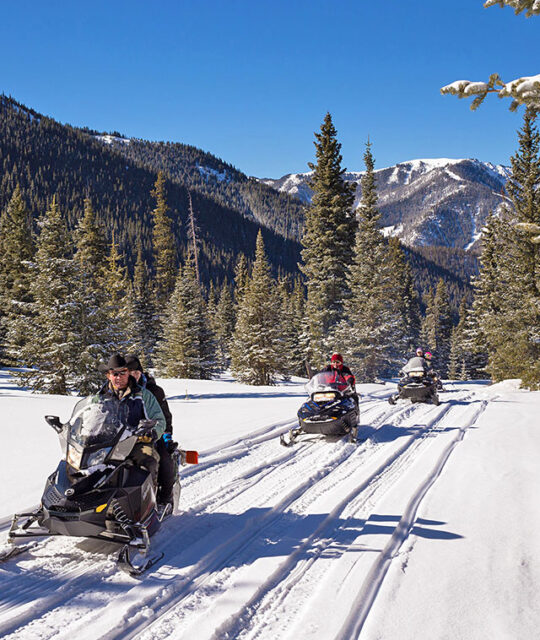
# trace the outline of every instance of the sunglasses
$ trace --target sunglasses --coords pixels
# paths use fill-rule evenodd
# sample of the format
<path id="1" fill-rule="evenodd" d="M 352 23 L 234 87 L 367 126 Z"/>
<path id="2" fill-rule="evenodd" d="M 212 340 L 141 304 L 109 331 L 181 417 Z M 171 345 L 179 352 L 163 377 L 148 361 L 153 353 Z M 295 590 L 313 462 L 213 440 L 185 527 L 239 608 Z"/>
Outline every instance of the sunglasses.
<path id="1" fill-rule="evenodd" d="M 113 376 L 119 376 L 124 375 L 129 373 L 129 371 L 128 369 L 124 369 L 122 370 L 112 371 L 108 372 Z"/>

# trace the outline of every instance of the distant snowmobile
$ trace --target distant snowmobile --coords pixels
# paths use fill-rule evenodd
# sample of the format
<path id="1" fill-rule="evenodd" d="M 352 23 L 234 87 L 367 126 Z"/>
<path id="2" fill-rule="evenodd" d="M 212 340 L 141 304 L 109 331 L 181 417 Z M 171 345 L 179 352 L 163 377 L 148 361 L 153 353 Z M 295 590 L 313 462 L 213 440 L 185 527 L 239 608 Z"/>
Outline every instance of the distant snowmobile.
<path id="1" fill-rule="evenodd" d="M 291 446 L 301 434 L 319 434 L 331 436 L 340 436 L 348 434 L 351 442 L 356 441 L 358 428 L 359 412 L 358 405 L 353 396 L 354 391 L 351 386 L 338 371 L 324 371 L 314 375 L 306 385 L 306 390 L 311 398 L 302 405 L 298 412 L 299 426 L 290 430 L 288 441 L 283 434 L 280 439 L 281 444 L 285 446 Z"/>
<path id="2" fill-rule="evenodd" d="M 398 382 L 398 393 L 389 397 L 388 402 L 394 406 L 399 399 L 409 399 L 414 403 L 418 402 L 431 403 L 439 406 L 439 400 L 436 387 L 436 382 L 426 371 L 423 367 L 409 369 L 405 376 Z"/>
<path id="3" fill-rule="evenodd" d="M 122 544 L 118 560 L 119 566 L 133 575 L 140 575 L 163 557 L 164 554 L 149 556 L 150 538 L 160 527 L 163 520 L 176 510 L 180 493 L 180 485 L 178 476 L 173 491 L 173 504 L 157 505 L 154 485 L 149 472 L 134 464 L 129 456 L 139 437 L 148 433 L 155 425 L 155 421 L 145 420 L 135 429 L 123 425 L 113 403 L 91 403 L 86 398 L 77 404 L 69 421 L 63 425 L 57 416 L 46 416 L 47 423 L 58 433 L 64 457 L 47 480 L 40 507 L 33 512 L 14 515 L 8 539 L 14 546 L 1 559 L 6 559 L 23 551 L 30 545 L 15 546 L 18 539 L 54 536 L 80 536 Z M 172 455 L 177 464 L 197 463 L 198 452 L 175 450 Z M 143 558 L 141 562 L 133 562 L 136 555 Z"/>

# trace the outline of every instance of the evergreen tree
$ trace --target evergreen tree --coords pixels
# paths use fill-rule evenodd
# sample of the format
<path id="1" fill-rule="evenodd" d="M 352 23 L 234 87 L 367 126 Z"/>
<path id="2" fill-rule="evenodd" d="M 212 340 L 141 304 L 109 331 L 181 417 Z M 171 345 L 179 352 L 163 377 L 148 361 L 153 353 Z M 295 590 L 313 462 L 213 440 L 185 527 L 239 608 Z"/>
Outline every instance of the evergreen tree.
<path id="1" fill-rule="evenodd" d="M 75 261 L 76 279 L 74 285 L 73 300 L 78 310 L 77 327 L 79 347 L 79 363 L 71 381 L 80 394 L 86 395 L 96 390 L 103 377 L 97 370 L 97 364 L 104 361 L 116 349 L 109 342 L 111 324 L 115 325 L 117 321 L 116 317 L 111 318 L 108 314 L 108 301 L 104 283 L 107 276 L 106 243 L 105 230 L 98 220 L 89 198 L 85 198 L 84 211 L 74 236 L 76 245 Z"/>
<path id="2" fill-rule="evenodd" d="M 277 296 L 275 282 L 271 275 L 265 252 L 262 235 L 260 231 L 257 237 L 255 260 L 250 278 L 241 301 L 234 334 L 231 356 L 231 367 L 234 375 L 241 381 L 249 384 L 260 385 L 272 384 L 279 365 L 281 350 L 279 330 L 279 301 Z"/>
<path id="3" fill-rule="evenodd" d="M 133 315 L 131 329 L 131 341 L 130 350 L 137 354 L 142 364 L 145 369 L 153 366 L 153 357 L 157 339 L 156 323 L 157 323 L 154 293 L 151 285 L 148 267 L 144 260 L 141 247 L 139 247 L 134 273 L 132 291 L 132 303 Z"/>
<path id="4" fill-rule="evenodd" d="M 419 339 L 421 323 L 421 314 L 418 294 L 414 284 L 411 266 L 406 259 L 399 238 L 391 237 L 388 242 L 390 264 L 395 292 L 391 295 L 401 319 L 401 331 L 396 335 L 394 363 L 401 362 L 408 353 L 414 351 Z"/>
<path id="5" fill-rule="evenodd" d="M 249 281 L 249 269 L 247 260 L 245 254 L 239 254 L 235 267 L 234 286 L 235 284 L 234 293 L 234 298 L 237 308 L 241 307 L 243 297 L 247 288 L 247 285 Z"/>
<path id="6" fill-rule="evenodd" d="M 462 376 L 466 379 L 468 378 L 468 356 L 465 341 L 466 335 L 465 335 L 468 312 L 465 299 L 463 299 L 460 307 L 458 324 L 452 329 L 450 343 L 448 371 L 448 378 L 455 379 Z"/>
<path id="7" fill-rule="evenodd" d="M 165 190 L 165 181 L 164 174 L 160 170 L 152 194 L 156 201 L 156 206 L 152 212 L 153 222 L 153 243 L 155 295 L 159 307 L 163 309 L 174 287 L 176 272 L 176 262 L 175 239 L 172 232 L 172 223 L 167 214 L 169 208 L 166 201 Z"/>
<path id="8" fill-rule="evenodd" d="M 230 359 L 231 345 L 235 324 L 235 310 L 230 288 L 226 283 L 224 283 L 215 310 L 214 334 L 216 343 L 218 362 L 221 369 L 226 369 L 229 365 Z"/>
<path id="9" fill-rule="evenodd" d="M 398 256 L 399 246 L 390 251 L 379 226 L 380 214 L 377 208 L 377 196 L 371 145 L 368 141 L 364 157 L 366 170 L 362 178 L 362 198 L 358 208 L 358 226 L 354 251 L 354 259 L 348 277 L 348 285 L 351 295 L 345 304 L 345 318 L 337 327 L 331 337 L 334 349 L 343 353 L 359 380 L 374 381 L 381 375 L 391 375 L 401 363 L 406 343 L 401 304 L 403 281 L 405 273 L 402 258 Z M 396 274 L 396 268 L 402 272 Z"/>
<path id="10" fill-rule="evenodd" d="M 309 358 L 316 367 L 322 365 L 325 359 L 325 338 L 328 332 L 342 317 L 344 303 L 348 296 L 347 271 L 352 261 L 356 222 L 352 209 L 356 184 L 344 182 L 345 169 L 341 167 L 342 158 L 336 130 L 328 112 L 315 141 L 317 164 L 308 163 L 313 172 L 310 184 L 313 194 L 311 205 L 306 211 L 304 233 L 302 239 L 302 263 L 300 267 L 306 278 L 307 292 L 306 315 L 310 344 Z"/>
<path id="11" fill-rule="evenodd" d="M 437 369 L 442 376 L 446 376 L 448 371 L 450 351 L 450 343 L 453 325 L 445 281 L 440 277 L 434 296 L 432 292 L 426 312 L 423 334 L 425 338 L 425 348 L 430 350 L 434 355 Z"/>
<path id="12" fill-rule="evenodd" d="M 118 251 L 118 246 L 113 235 L 111 242 L 109 254 L 106 260 L 106 269 L 103 281 L 103 288 L 106 298 L 106 305 L 105 309 L 108 317 L 108 330 L 107 335 L 108 351 L 112 353 L 116 352 L 125 353 L 130 348 L 133 325 L 135 319 L 132 295 L 132 288 L 124 258 Z"/>
<path id="13" fill-rule="evenodd" d="M 530 109 L 525 112 L 523 128 L 519 133 L 519 150 L 512 158 L 512 175 L 507 187 L 514 208 L 506 207 L 499 213 L 498 219 L 489 218 L 484 230 L 480 277 L 475 281 L 474 315 L 485 341 L 489 357 L 487 370 L 494 380 L 509 378 L 521 378 L 526 386 L 534 387 L 540 384 L 540 247 L 527 231 L 528 227 L 540 224 L 540 137 L 535 126 L 536 113 Z"/>
<path id="14" fill-rule="evenodd" d="M 21 361 L 31 368 L 20 375 L 21 381 L 36 390 L 63 395 L 72 387 L 71 380 L 74 372 L 78 367 L 79 359 L 78 324 L 79 308 L 73 301 L 74 280 L 77 272 L 71 254 L 72 241 L 55 199 L 38 223 L 40 230 L 35 258 L 35 268 L 31 285 L 32 302 L 34 321 L 28 328 L 28 338 L 21 351 Z"/>
<path id="15" fill-rule="evenodd" d="M 35 252 L 29 212 L 25 205 L 20 188 L 16 186 L 10 201 L 0 219 L 0 363 L 3 359 L 8 363 L 17 365 L 20 350 L 25 343 L 28 330 L 28 324 L 31 320 L 31 282 L 30 263 Z"/>
<path id="16" fill-rule="evenodd" d="M 215 344 L 200 283 L 197 280 L 193 256 L 191 252 L 183 269 L 179 271 L 174 292 L 165 310 L 164 323 L 166 330 L 157 348 L 157 367 L 162 374 L 168 377 L 210 379 L 217 369 L 216 360 Z"/>

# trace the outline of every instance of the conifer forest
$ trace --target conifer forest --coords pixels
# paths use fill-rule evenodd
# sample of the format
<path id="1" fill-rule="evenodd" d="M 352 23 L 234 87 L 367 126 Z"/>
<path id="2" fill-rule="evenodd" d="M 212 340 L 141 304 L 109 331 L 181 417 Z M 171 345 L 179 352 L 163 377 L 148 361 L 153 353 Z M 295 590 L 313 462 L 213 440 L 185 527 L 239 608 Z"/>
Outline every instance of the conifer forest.
<path id="1" fill-rule="evenodd" d="M 0 98 L 0 363 L 14 368 L 19 379 L 30 388 L 51 393 L 89 393 L 101 383 L 96 366 L 114 352 L 138 354 L 143 364 L 165 377 L 206 379 L 228 369 L 242 382 L 259 385 L 306 374 L 306 362 L 315 369 L 326 365 L 332 352 L 340 352 L 360 382 L 368 382 L 396 376 L 403 363 L 419 345 L 432 352 L 440 375 L 456 379 L 519 378 L 530 388 L 540 387 L 540 136 L 535 108 L 525 107 L 503 205 L 491 213 L 481 234 L 480 251 L 470 252 L 437 246 L 409 247 L 382 232 L 375 165 L 376 139 L 365 144 L 360 202 L 355 205 L 354 186 L 344 180 L 340 141 L 330 113 L 326 114 L 314 139 L 315 158 L 308 159 L 312 199 L 308 205 L 245 175 L 220 160 L 193 147 L 135 140 L 128 144 L 118 133 L 110 146 L 100 141 L 98 132 L 62 125 L 4 96 Z"/>

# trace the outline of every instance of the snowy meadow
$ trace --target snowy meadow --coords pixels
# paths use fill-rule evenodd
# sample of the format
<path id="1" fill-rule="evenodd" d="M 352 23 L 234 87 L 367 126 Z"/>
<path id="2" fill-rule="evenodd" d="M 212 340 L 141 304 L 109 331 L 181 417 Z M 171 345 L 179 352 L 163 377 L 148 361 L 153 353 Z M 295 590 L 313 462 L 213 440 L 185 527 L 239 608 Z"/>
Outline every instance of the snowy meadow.
<path id="1" fill-rule="evenodd" d="M 0 636 L 12 639 L 85 638 L 318 638 L 406 640 L 416 638 L 529 639 L 537 636 L 540 623 L 540 502 L 540 392 L 521 391 L 516 380 L 490 385 L 479 382 L 448 382 L 439 407 L 401 402 L 392 407 L 386 400 L 395 390 L 394 383 L 361 385 L 360 443 L 305 435 L 291 449 L 279 446 L 279 436 L 295 424 L 295 413 L 305 396 L 302 379 L 269 387 L 246 386 L 225 377 L 210 381 L 162 379 L 173 415 L 175 437 L 184 448 L 200 450 L 200 465 L 182 469 L 181 513 L 169 520 L 152 541 L 166 556 L 140 580 L 118 571 L 115 562 L 116 546 L 76 539 L 45 539 L 37 548 L 1 564 Z M 35 394 L 17 387 L 4 369 L 0 373 L 3 442 L 7 444 L 0 468 L 0 547 L 5 547 L 11 514 L 38 505 L 46 476 L 55 469 L 60 452 L 56 435 L 42 418 L 47 413 L 67 419 L 77 398 Z"/>

